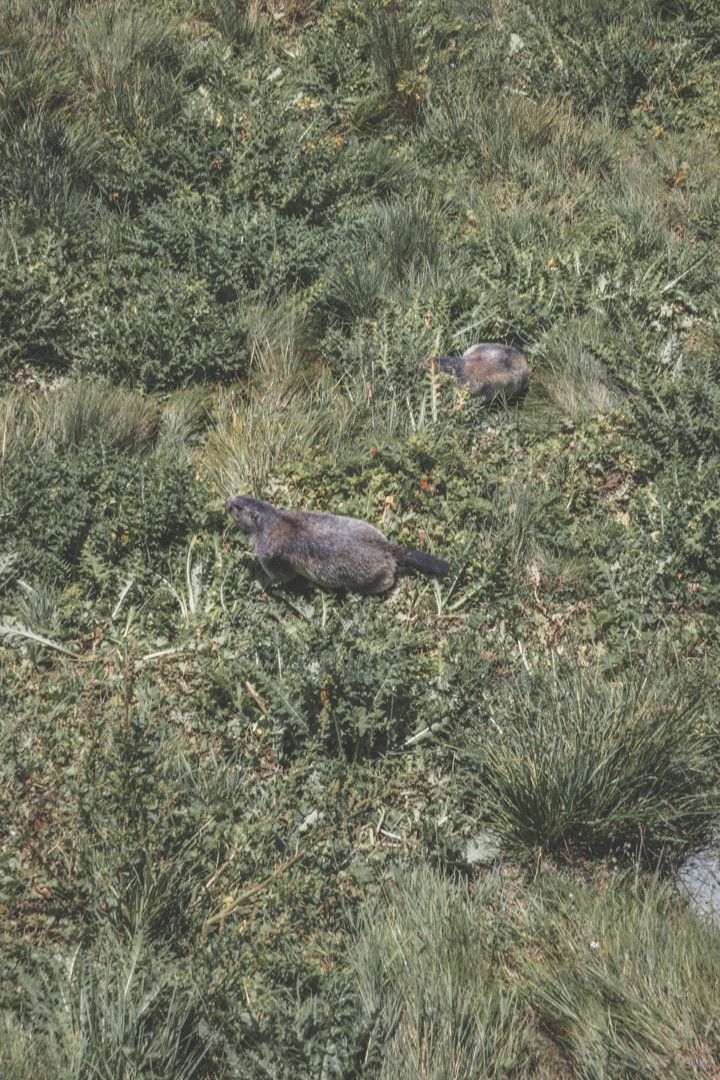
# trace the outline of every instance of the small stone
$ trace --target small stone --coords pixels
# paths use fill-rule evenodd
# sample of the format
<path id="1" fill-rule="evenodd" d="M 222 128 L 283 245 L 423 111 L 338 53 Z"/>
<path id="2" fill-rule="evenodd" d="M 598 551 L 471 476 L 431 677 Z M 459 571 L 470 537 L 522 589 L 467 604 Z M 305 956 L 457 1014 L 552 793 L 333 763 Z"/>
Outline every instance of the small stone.
<path id="1" fill-rule="evenodd" d="M 488 865 L 494 862 L 500 852 L 500 847 L 496 835 L 490 831 L 484 831 L 467 840 L 465 850 L 465 860 L 468 865 Z"/>

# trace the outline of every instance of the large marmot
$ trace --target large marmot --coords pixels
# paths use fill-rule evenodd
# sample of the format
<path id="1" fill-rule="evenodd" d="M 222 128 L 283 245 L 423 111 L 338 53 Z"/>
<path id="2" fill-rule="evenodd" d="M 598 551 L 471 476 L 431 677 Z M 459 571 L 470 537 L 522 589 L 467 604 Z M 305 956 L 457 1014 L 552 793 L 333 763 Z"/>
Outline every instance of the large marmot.
<path id="1" fill-rule="evenodd" d="M 496 343 L 479 343 L 469 347 L 461 357 L 434 357 L 433 362 L 437 373 L 453 375 L 461 384 L 468 386 L 471 394 L 481 396 L 491 402 L 494 398 L 504 398 L 508 401 L 526 394 L 529 380 L 529 367 L 524 355 L 514 347 Z"/>
<path id="2" fill-rule="evenodd" d="M 275 581 L 287 581 L 297 574 L 326 589 L 347 589 L 366 594 L 382 593 L 393 585 L 398 564 L 409 566 L 426 574 L 442 576 L 450 570 L 449 564 L 424 552 L 392 544 L 373 526 L 361 520 L 350 517 L 300 511 L 281 510 L 264 501 L 248 496 L 230 496 L 225 506 L 235 522 L 247 536 L 265 571 Z"/>

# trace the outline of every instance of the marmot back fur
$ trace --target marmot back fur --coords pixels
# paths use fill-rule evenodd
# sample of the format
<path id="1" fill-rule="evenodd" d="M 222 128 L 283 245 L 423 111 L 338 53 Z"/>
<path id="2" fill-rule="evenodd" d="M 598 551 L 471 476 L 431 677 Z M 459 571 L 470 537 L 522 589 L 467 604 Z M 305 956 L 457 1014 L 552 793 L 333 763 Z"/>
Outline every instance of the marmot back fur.
<path id="1" fill-rule="evenodd" d="M 527 390 L 529 379 L 529 369 L 527 361 L 520 351 L 511 346 L 493 343 L 478 343 L 467 349 L 462 357 L 433 357 L 435 368 L 439 373 L 452 375 L 461 383 L 468 386 L 471 394 L 481 396 L 489 401 L 496 397 L 504 396 L 507 401 L 522 396 Z"/>
<path id="2" fill-rule="evenodd" d="M 225 506 L 235 522 L 247 536 L 264 569 L 273 580 L 285 582 L 297 574 L 326 589 L 346 589 L 367 594 L 382 593 L 393 585 L 398 564 L 409 566 L 426 574 L 442 576 L 450 570 L 449 564 L 424 552 L 392 544 L 373 526 L 361 520 L 350 517 L 299 511 L 281 510 L 264 501 L 248 496 L 230 496 Z"/>

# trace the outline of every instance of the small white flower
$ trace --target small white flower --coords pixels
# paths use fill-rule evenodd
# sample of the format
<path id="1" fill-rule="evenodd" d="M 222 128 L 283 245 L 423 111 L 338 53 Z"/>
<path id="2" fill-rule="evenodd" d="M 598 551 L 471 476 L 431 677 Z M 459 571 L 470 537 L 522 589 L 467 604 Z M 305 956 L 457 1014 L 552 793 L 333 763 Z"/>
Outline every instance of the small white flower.
<path id="1" fill-rule="evenodd" d="M 596 940 L 591 940 L 589 944 L 591 949 L 595 950 L 599 949 L 600 946 L 600 942 Z"/>

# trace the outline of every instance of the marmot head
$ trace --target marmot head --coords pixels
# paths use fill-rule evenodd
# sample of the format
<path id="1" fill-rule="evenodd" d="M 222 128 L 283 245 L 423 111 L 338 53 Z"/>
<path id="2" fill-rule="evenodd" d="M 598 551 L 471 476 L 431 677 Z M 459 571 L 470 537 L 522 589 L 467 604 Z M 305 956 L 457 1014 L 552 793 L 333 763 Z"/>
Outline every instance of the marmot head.
<path id="1" fill-rule="evenodd" d="M 268 514 L 273 512 L 273 508 L 268 504 L 251 496 L 236 496 L 229 497 L 226 503 L 226 508 L 235 522 L 244 533 L 252 533 L 258 530 L 260 523 Z"/>

